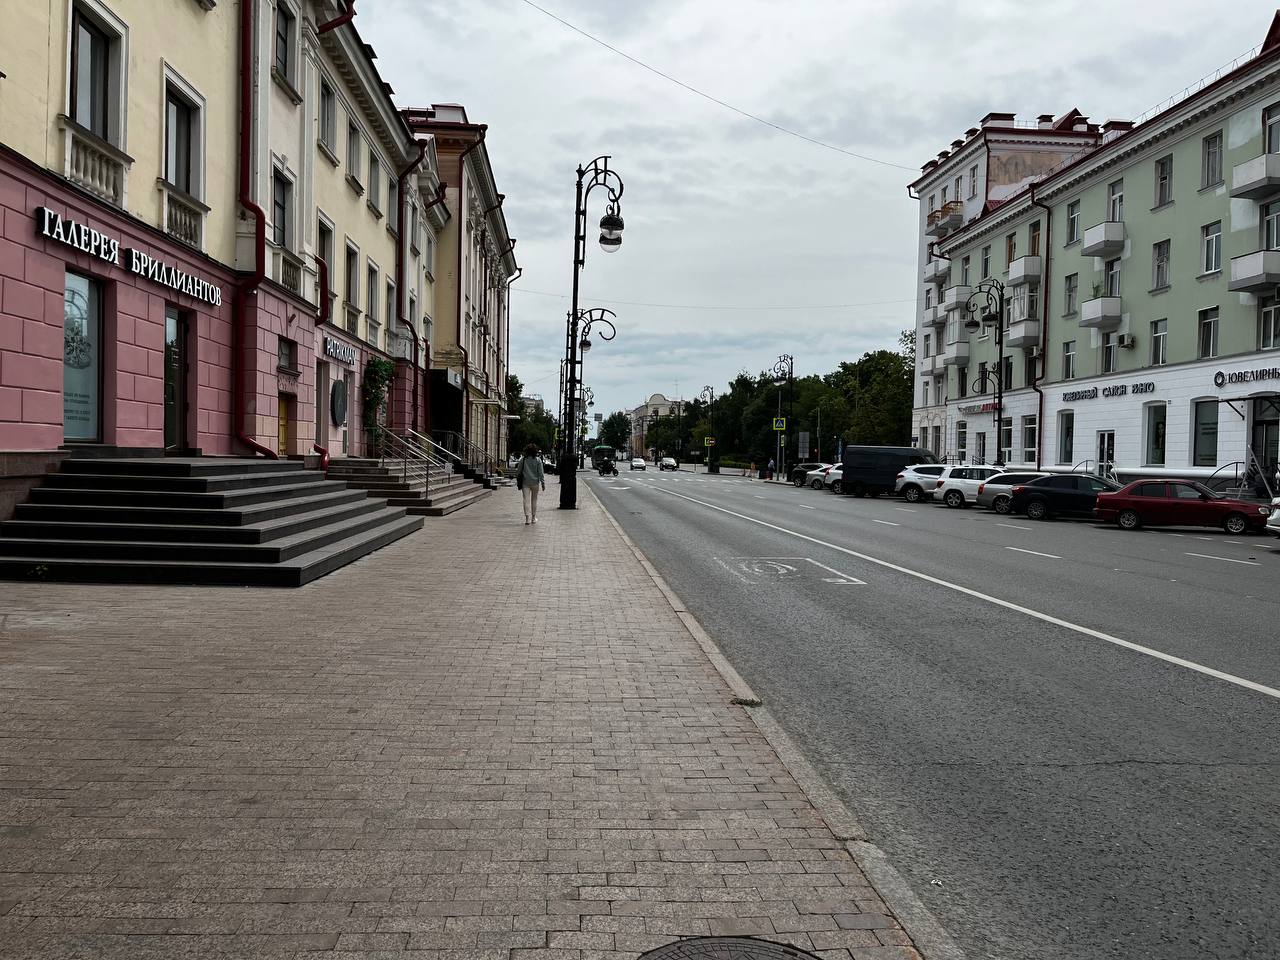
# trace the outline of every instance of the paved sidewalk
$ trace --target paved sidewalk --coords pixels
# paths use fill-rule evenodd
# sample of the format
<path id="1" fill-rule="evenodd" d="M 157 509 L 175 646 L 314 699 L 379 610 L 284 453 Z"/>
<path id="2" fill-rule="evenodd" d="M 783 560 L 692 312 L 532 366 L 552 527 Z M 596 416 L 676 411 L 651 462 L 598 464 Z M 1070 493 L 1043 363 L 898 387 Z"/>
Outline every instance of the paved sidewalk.
<path id="1" fill-rule="evenodd" d="M 575 513 L 548 509 L 537 526 L 523 526 L 515 493 L 503 491 L 355 564 L 298 590 L 86 587 L 44 584 L 0 584 L 0 957 L 154 958 L 236 956 L 420 957 L 441 960 L 625 960 L 684 935 L 749 934 L 791 943 L 834 960 L 903 960 L 919 956 L 839 841 L 831 833 L 588 492 Z"/>

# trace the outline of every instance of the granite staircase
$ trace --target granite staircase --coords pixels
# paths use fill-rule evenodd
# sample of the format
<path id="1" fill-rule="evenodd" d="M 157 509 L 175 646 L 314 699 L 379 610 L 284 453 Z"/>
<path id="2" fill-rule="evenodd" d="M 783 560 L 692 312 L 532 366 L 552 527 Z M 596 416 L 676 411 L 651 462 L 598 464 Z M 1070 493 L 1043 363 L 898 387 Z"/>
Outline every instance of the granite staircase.
<path id="1" fill-rule="evenodd" d="M 331 461 L 327 476 L 343 481 L 353 488 L 365 490 L 368 496 L 386 499 L 389 505 L 404 508 L 409 514 L 438 517 L 460 510 L 488 496 L 493 488 L 481 478 L 473 478 L 444 466 L 431 466 L 425 474 L 420 471 L 416 474 L 401 468 L 393 461 L 384 462 L 376 459 L 347 458 Z"/>

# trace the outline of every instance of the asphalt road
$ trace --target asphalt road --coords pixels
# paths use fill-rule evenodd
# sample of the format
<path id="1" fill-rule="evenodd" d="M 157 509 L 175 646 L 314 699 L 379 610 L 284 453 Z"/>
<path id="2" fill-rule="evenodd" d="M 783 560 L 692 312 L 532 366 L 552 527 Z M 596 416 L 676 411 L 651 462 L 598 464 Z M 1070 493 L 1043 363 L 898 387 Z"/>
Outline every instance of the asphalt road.
<path id="1" fill-rule="evenodd" d="M 884 498 L 860 500 L 735 478 L 625 471 L 616 479 L 587 478 L 594 490 L 969 956 L 1034 960 L 1274 958 L 1280 953 L 1280 539 L 1195 530 L 1126 532 L 1072 521 L 1041 522 Z"/>

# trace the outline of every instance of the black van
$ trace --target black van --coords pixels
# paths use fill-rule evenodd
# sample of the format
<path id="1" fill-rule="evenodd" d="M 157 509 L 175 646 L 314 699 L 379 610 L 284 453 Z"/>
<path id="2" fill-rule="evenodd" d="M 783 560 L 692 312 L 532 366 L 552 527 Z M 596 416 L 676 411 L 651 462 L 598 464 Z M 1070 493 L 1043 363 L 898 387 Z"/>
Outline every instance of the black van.
<path id="1" fill-rule="evenodd" d="M 846 446 L 843 451 L 842 474 L 837 492 L 862 497 L 867 495 L 876 496 L 894 491 L 897 474 L 906 466 L 910 465 L 939 462 L 931 451 L 914 447 L 868 446 Z"/>

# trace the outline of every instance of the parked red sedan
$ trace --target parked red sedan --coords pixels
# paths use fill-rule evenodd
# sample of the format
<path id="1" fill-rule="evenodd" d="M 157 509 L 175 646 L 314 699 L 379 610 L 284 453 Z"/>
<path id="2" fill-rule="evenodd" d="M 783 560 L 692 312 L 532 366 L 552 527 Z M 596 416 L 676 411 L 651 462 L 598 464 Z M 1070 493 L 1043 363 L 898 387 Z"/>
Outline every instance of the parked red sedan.
<path id="1" fill-rule="evenodd" d="M 1194 481 L 1182 480 L 1137 480 L 1115 491 L 1098 493 L 1094 515 L 1101 520 L 1114 522 L 1123 529 L 1133 530 L 1145 525 L 1168 525 L 1221 527 L 1231 534 L 1242 534 L 1249 531 L 1264 532 L 1270 509 L 1267 505 L 1225 497 Z"/>

